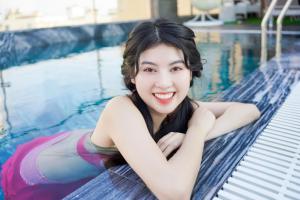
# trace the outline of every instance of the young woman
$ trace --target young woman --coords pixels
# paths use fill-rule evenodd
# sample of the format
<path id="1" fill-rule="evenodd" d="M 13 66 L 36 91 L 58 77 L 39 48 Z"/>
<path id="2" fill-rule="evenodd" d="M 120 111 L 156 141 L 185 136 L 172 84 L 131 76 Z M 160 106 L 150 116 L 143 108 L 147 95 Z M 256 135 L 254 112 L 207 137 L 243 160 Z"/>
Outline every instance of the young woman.
<path id="1" fill-rule="evenodd" d="M 118 161 L 126 161 L 141 178 L 154 195 L 160 199 L 189 199 L 200 167 L 204 142 L 250 123 L 259 117 L 260 113 L 255 105 L 232 102 L 211 102 L 213 103 L 194 101 L 187 96 L 189 88 L 192 84 L 194 77 L 200 77 L 202 69 L 201 59 L 195 44 L 193 31 L 182 25 L 165 20 L 157 20 L 153 22 L 144 22 L 135 27 L 129 36 L 123 57 L 122 72 L 125 84 L 130 91 L 129 95 L 116 97 L 110 100 L 101 115 L 94 131 L 83 130 L 61 133 L 48 137 L 41 137 L 19 147 L 16 152 L 3 166 L 2 177 L 2 185 L 6 199 L 28 199 L 32 198 L 53 199 L 62 198 L 100 173 L 109 165 Z"/>

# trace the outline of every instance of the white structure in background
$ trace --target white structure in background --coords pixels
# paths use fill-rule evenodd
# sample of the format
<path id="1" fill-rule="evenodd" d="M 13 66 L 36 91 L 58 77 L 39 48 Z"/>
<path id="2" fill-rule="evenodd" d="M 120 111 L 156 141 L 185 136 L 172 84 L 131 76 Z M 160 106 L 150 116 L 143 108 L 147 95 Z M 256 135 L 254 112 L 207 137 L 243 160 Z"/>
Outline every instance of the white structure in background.
<path id="1" fill-rule="evenodd" d="M 235 6 L 233 0 L 223 0 L 223 5 L 222 5 L 219 17 L 219 19 L 223 21 L 224 22 L 234 22 L 236 19 Z"/>
<path id="2" fill-rule="evenodd" d="M 202 12 L 202 13 L 198 15 L 192 19 L 184 23 L 187 26 L 213 26 L 222 25 L 223 23 L 223 21 L 215 19 L 211 16 L 209 15 L 209 11 L 217 8 L 221 8 L 222 4 L 222 0 L 192 0 L 192 6 L 196 8 Z"/>
<path id="3" fill-rule="evenodd" d="M 3 11 L 0 11 L 0 22 L 2 22 L 3 21 L 5 16 Z"/>
<path id="4" fill-rule="evenodd" d="M 71 19 L 82 18 L 86 16 L 86 8 L 83 7 L 78 5 L 73 5 L 71 6 L 66 8 L 67 13 L 68 17 L 68 19 Z"/>
<path id="5" fill-rule="evenodd" d="M 116 13 L 118 10 L 118 1 L 116 0 L 111 0 L 109 1 L 95 1 L 96 6 L 98 10 L 98 14 L 101 16 L 109 16 Z"/>
<path id="6" fill-rule="evenodd" d="M 260 0 L 242 0 L 238 2 L 235 5 L 234 0 L 223 0 L 223 4 L 221 8 L 220 15 L 220 19 L 224 22 L 232 22 L 236 20 L 237 18 L 242 17 L 243 19 L 247 19 L 249 13 L 252 13 L 257 15 L 255 16 L 260 16 L 260 9 L 261 5 Z"/>
<path id="7" fill-rule="evenodd" d="M 290 6 L 288 8 L 287 13 L 286 11 L 285 16 L 295 17 L 299 17 L 300 15 L 300 1 L 298 0 L 292 0 L 292 2 Z M 283 8 L 287 0 L 278 0 L 278 2 L 275 7 L 275 8 L 272 13 L 272 16 L 279 16 L 279 15 Z"/>
<path id="8" fill-rule="evenodd" d="M 241 14 L 245 20 L 248 16 L 248 13 L 256 13 L 256 15 L 260 15 L 260 10 L 261 4 L 259 0 L 257 1 L 241 0 L 243 1 L 238 2 L 235 6 L 235 14 Z"/>

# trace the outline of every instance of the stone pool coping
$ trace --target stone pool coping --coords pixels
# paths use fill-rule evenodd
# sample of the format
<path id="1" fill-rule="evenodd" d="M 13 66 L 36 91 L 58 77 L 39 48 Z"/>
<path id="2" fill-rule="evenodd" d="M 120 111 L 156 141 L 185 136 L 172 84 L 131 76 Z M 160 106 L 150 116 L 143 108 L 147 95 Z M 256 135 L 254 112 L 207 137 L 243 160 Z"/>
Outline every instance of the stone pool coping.
<path id="1" fill-rule="evenodd" d="M 271 119 L 274 114 L 283 102 L 293 87 L 300 79 L 300 52 L 285 54 L 279 59 L 274 58 L 259 68 L 244 79 L 238 84 L 234 85 L 220 95 L 218 100 L 227 101 L 233 101 L 255 103 L 260 109 L 262 114 L 260 118 L 251 124 L 230 133 L 207 142 L 206 141 L 200 172 L 197 178 L 193 192 L 192 199 L 201 199 L 205 200 L 212 199 L 233 171 L 255 140 Z M 100 199 L 156 199 L 147 188 L 142 181 L 128 165 L 123 165 L 107 170 L 77 190 L 63 199 Z"/>

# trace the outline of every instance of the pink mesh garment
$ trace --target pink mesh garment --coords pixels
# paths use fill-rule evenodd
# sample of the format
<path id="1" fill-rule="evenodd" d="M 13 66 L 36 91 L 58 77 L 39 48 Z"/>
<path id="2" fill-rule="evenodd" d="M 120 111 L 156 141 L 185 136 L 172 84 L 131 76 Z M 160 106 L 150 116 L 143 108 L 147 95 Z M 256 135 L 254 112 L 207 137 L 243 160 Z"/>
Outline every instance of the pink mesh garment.
<path id="1" fill-rule="evenodd" d="M 45 199 L 49 200 L 60 199 L 64 197 L 96 176 L 80 177 L 80 179 L 69 182 L 60 183 L 59 181 L 48 180 L 39 170 L 36 164 L 36 159 L 40 152 L 47 148 L 60 142 L 66 138 L 71 134 L 75 134 L 72 132 L 63 132 L 50 136 L 40 137 L 29 142 L 19 146 L 13 156 L 10 157 L 2 167 L 2 171 L 1 173 L 2 179 L 1 181 L 5 199 L 27 200 L 38 199 Z M 89 136 L 92 132 L 90 131 L 83 130 L 81 135 L 78 139 L 74 154 L 68 152 L 68 156 L 72 156 L 77 157 L 83 160 L 82 166 L 76 166 L 76 169 L 81 169 L 87 166 L 92 169 L 98 170 L 93 174 L 100 174 L 105 168 L 103 164 L 103 160 L 107 159 L 116 152 L 106 151 L 105 148 L 97 148 L 92 152 L 85 148 L 84 141 L 91 142 Z M 70 169 L 74 169 L 74 167 L 69 165 Z M 78 134 L 79 130 L 75 132 Z M 63 155 L 59 155 L 63 157 Z"/>

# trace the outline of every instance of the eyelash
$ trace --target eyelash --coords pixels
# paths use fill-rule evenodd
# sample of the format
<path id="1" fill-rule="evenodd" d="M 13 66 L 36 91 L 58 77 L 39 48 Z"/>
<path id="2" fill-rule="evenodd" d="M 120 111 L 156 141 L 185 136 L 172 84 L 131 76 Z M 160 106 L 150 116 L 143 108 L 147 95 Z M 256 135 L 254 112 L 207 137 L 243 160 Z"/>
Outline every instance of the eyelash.
<path id="1" fill-rule="evenodd" d="M 143 69 L 144 72 L 148 72 L 151 73 L 156 71 L 156 70 L 150 67 L 147 67 Z M 173 67 L 172 66 L 171 71 L 176 72 L 177 71 L 181 71 L 182 69 L 182 67 Z"/>
<path id="2" fill-rule="evenodd" d="M 145 72 L 154 72 L 156 70 L 150 67 L 147 67 L 142 70 Z"/>
<path id="3" fill-rule="evenodd" d="M 175 71 L 181 71 L 182 69 L 182 67 L 174 67 L 170 70 Z"/>

